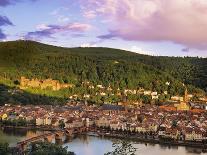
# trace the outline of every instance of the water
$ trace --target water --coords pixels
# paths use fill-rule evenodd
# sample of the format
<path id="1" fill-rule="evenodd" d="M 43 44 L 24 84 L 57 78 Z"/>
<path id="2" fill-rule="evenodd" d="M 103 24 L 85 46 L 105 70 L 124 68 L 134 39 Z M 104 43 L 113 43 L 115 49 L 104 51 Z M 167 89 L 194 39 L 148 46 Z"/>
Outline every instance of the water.
<path id="1" fill-rule="evenodd" d="M 110 140 L 100 138 L 96 137 L 88 136 L 81 136 L 77 138 L 68 143 L 63 145 L 68 147 L 68 150 L 72 151 L 76 153 L 76 155 L 101 155 L 107 152 L 112 150 L 112 141 Z"/>
<path id="2" fill-rule="evenodd" d="M 76 153 L 76 155 L 103 155 L 109 151 L 113 150 L 112 145 L 113 141 L 115 141 L 114 139 L 110 139 L 104 138 L 104 139 L 97 137 L 86 136 L 82 136 L 66 144 L 64 144 L 64 146 L 68 146 L 68 150 L 72 151 Z M 132 142 L 134 143 L 134 147 L 138 149 L 137 150 L 136 154 L 139 155 L 167 155 L 207 155 L 207 153 L 202 153 L 202 150 L 193 148 L 179 147 L 175 147 L 163 146 L 156 144 L 148 144 Z"/>
<path id="3" fill-rule="evenodd" d="M 3 130 L 0 130 L 0 142 L 9 143 L 9 144 L 11 147 L 16 145 L 17 143 L 18 142 L 28 138 L 30 138 L 43 133 L 43 131 L 30 130 L 22 129 L 15 129 L 15 130 L 11 128 L 7 128 Z"/>
<path id="4" fill-rule="evenodd" d="M 103 155 L 107 152 L 113 150 L 112 145 L 114 139 L 101 138 L 97 137 L 87 136 L 80 136 L 75 139 L 69 142 L 67 142 L 62 146 L 67 146 L 68 150 L 72 151 L 76 153 L 76 155 Z M 138 155 L 168 155 L 207 155 L 207 153 L 203 153 L 200 149 L 191 148 L 179 147 L 173 147 L 163 146 L 156 144 L 149 144 L 139 143 L 133 142 L 134 146 L 138 149 L 136 153 Z M 0 130 L 0 142 L 7 142 L 11 145 L 9 146 L 14 146 L 17 142 L 26 138 L 32 137 L 36 135 L 44 133 L 41 131 L 30 130 L 28 131 L 23 129 L 19 130 L 7 129 L 3 131 Z"/>

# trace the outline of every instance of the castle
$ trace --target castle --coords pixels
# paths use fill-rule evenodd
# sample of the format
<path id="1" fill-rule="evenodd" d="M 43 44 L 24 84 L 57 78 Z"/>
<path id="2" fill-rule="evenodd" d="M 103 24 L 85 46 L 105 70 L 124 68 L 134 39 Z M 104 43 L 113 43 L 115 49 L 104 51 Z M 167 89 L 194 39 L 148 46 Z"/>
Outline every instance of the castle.
<path id="1" fill-rule="evenodd" d="M 44 80 L 32 79 L 31 80 L 24 77 L 21 77 L 20 82 L 20 89 L 33 88 L 47 89 L 48 88 L 52 89 L 53 91 L 57 91 L 64 88 L 70 88 L 75 86 L 72 84 L 62 84 L 57 80 L 48 79 Z"/>

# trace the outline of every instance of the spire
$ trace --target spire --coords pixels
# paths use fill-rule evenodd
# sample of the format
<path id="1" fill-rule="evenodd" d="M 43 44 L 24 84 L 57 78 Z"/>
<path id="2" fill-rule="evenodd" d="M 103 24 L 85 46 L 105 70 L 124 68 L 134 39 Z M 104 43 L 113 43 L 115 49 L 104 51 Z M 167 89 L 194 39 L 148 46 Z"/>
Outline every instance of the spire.
<path id="1" fill-rule="evenodd" d="M 188 93 L 186 85 L 185 87 L 185 91 L 184 98 L 184 102 L 188 102 Z"/>

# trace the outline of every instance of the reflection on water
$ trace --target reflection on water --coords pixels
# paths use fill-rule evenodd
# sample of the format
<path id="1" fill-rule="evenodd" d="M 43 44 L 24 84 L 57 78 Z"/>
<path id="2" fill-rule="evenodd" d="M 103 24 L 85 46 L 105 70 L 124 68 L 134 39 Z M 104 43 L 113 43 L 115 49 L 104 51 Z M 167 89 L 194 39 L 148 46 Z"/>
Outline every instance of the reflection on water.
<path id="1" fill-rule="evenodd" d="M 42 131 L 29 130 L 25 129 L 20 129 L 6 128 L 2 129 L 4 130 L 0 130 L 0 142 L 6 142 L 10 144 L 10 146 L 15 146 L 17 142 L 21 141 L 25 139 L 30 138 L 42 133 Z"/>
<path id="2" fill-rule="evenodd" d="M 69 139 L 65 144 L 61 141 L 56 141 L 57 143 L 62 144 L 63 144 L 63 146 L 67 146 L 69 150 L 74 152 L 78 155 L 102 155 L 107 152 L 113 150 L 112 145 L 114 139 L 101 138 L 97 137 L 87 136 L 80 136 L 72 140 Z M 133 142 L 134 143 L 134 147 L 138 149 L 136 153 L 138 155 L 168 155 L 207 155 L 207 153 L 202 153 L 202 150 L 200 149 L 186 147 L 171 146 L 167 146 L 155 144 L 149 144 Z M 3 129 L 5 130 L 0 130 L 0 142 L 7 142 L 11 145 L 9 146 L 14 146 L 17 142 L 22 140 L 26 138 L 32 137 L 43 133 L 43 131 L 28 130 L 22 129 L 15 130 L 13 129 Z"/>
<path id="3" fill-rule="evenodd" d="M 108 151 L 112 150 L 112 141 L 110 140 L 104 139 L 88 136 L 81 136 L 66 144 L 64 144 L 64 146 L 68 146 L 68 149 L 76 153 L 76 155 L 101 155 Z"/>
<path id="4" fill-rule="evenodd" d="M 112 139 L 105 139 L 97 137 L 85 136 L 81 136 L 66 144 L 64 144 L 64 146 L 68 146 L 68 150 L 75 152 L 78 155 L 102 155 L 107 152 L 113 150 L 112 145 L 112 144 L 114 140 Z M 155 144 L 148 144 L 133 142 L 134 143 L 134 147 L 138 149 L 137 150 L 136 154 L 139 155 L 167 155 L 207 155 L 207 153 L 202 153 L 202 151 L 201 149 L 193 148 L 189 148 L 174 146 L 166 146 Z"/>

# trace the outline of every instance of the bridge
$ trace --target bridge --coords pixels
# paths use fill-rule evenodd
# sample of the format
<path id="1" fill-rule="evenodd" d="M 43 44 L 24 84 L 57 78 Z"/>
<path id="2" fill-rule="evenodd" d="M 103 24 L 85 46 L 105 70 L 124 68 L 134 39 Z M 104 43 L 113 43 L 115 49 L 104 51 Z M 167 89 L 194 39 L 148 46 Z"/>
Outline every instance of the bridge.
<path id="1" fill-rule="evenodd" d="M 20 142 L 18 142 L 16 147 L 19 152 L 24 152 L 28 146 L 32 143 L 37 142 L 49 142 L 51 143 L 53 139 L 57 140 L 61 140 L 62 142 L 63 137 L 71 137 L 76 134 L 80 134 L 86 131 L 86 128 L 84 127 L 80 128 L 74 128 L 62 130 L 58 130 L 53 132 L 50 132 L 39 135 L 36 136 L 28 139 L 26 139 Z"/>

